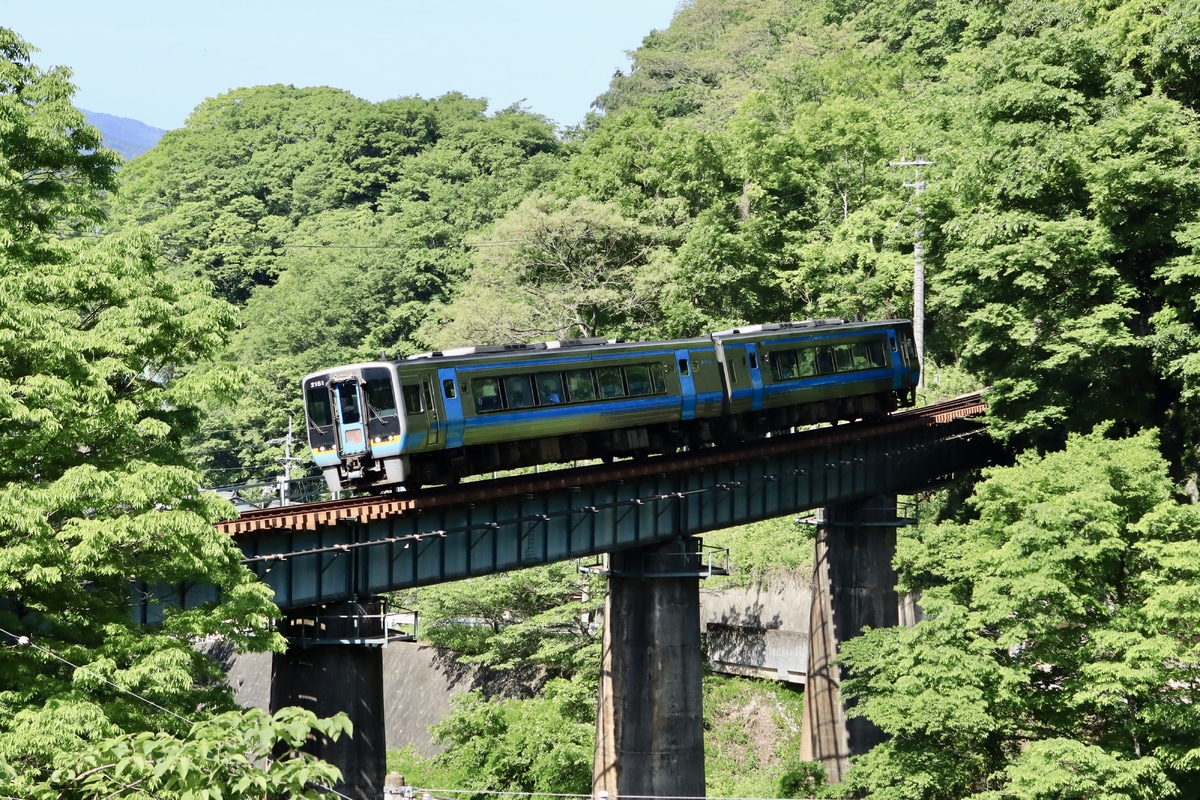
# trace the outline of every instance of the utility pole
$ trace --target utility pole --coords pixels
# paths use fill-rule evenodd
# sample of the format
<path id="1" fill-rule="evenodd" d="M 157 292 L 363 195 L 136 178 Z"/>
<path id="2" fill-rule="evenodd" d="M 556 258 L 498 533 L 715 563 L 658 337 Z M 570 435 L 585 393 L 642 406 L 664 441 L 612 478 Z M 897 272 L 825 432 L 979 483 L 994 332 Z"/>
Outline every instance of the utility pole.
<path id="1" fill-rule="evenodd" d="M 292 457 L 293 425 L 293 418 L 289 415 L 288 432 L 286 438 L 269 440 L 266 444 L 283 444 L 285 449 L 284 457 L 280 459 L 283 464 L 283 475 L 277 477 L 279 491 L 280 505 L 289 505 L 288 493 L 289 494 L 292 464 L 302 459 Z"/>
<path id="2" fill-rule="evenodd" d="M 913 189 L 916 200 L 916 213 L 917 221 L 914 231 L 914 275 L 913 298 L 913 323 L 915 344 L 919 363 L 921 367 L 919 389 L 924 387 L 924 362 L 925 273 L 924 256 L 923 227 L 921 223 L 921 211 L 918 198 L 923 192 L 926 185 L 920 174 L 920 168 L 934 163 L 919 156 L 913 160 L 888 161 L 890 167 L 914 167 L 914 181 L 903 183 L 904 187 Z"/>

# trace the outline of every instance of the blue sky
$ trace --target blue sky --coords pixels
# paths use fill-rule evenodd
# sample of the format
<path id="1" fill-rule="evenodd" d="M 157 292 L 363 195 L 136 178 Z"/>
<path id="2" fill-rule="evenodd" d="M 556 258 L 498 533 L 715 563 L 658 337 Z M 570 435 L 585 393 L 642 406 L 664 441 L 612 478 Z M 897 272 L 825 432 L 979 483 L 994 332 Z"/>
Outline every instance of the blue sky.
<path id="1" fill-rule="evenodd" d="M 453 90 L 488 99 L 492 111 L 518 103 L 563 125 L 580 123 L 596 96 L 605 90 L 614 71 L 630 65 L 625 51 L 636 49 L 651 30 L 667 28 L 680 0 L 298 0 L 205 0 L 196 3 L 165 0 L 120 0 L 114 3 L 79 0 L 26 0 L 0 11 L 0 26 L 9 27 L 40 51 L 33 58 L 39 67 L 66 66 L 74 71 L 75 105 L 92 111 L 132 118 L 161 129 L 179 128 L 196 105 L 233 88 L 276 83 L 336 87 L 371 101 L 414 95 L 431 98 Z"/>

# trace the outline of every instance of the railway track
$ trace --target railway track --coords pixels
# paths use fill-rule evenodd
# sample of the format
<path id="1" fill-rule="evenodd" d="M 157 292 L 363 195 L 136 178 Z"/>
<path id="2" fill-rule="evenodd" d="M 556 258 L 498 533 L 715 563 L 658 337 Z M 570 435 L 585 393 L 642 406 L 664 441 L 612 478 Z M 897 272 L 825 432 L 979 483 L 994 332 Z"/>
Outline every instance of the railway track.
<path id="1" fill-rule="evenodd" d="M 672 454 L 463 483 L 455 486 L 425 488 L 417 491 L 336 500 L 244 512 L 238 518 L 217 523 L 217 529 L 235 536 L 276 529 L 312 530 L 347 520 L 366 522 L 415 511 L 461 505 L 520 495 L 531 495 L 574 487 L 590 486 L 651 475 L 692 471 L 718 465 L 829 445 L 850 440 L 981 416 L 987 410 L 980 391 L 932 405 L 894 413 L 885 420 L 828 426 L 726 447 L 715 447 Z"/>

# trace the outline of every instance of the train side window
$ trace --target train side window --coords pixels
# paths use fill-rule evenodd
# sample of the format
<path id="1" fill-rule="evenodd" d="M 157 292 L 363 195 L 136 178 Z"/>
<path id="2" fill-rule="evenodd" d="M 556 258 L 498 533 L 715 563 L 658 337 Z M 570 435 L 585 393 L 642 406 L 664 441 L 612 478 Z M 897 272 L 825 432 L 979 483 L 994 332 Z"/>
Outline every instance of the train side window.
<path id="1" fill-rule="evenodd" d="M 445 379 L 442 383 L 444 395 L 447 399 L 454 399 L 456 396 L 456 389 L 454 379 Z"/>
<path id="2" fill-rule="evenodd" d="M 556 405 L 562 403 L 564 395 L 561 373 L 540 373 L 535 376 L 535 381 L 540 405 Z"/>
<path id="3" fill-rule="evenodd" d="M 313 426 L 324 428 L 333 424 L 332 411 L 328 390 L 325 385 L 310 387 L 306 390 L 306 406 L 309 420 Z"/>
<path id="4" fill-rule="evenodd" d="M 797 369 L 800 377 L 808 377 L 818 374 L 816 360 L 816 354 L 813 349 L 805 349 L 797 352 Z"/>
<path id="5" fill-rule="evenodd" d="M 854 361 L 852 351 L 850 345 L 838 345 L 833 348 L 836 370 L 840 372 L 854 371 Z"/>
<path id="6" fill-rule="evenodd" d="M 882 341 L 878 340 L 867 342 L 868 359 L 873 367 L 883 367 L 887 366 L 887 360 L 885 350 Z"/>
<path id="7" fill-rule="evenodd" d="M 483 413 L 501 410 L 501 402 L 499 380 L 493 377 L 475 378 L 472 385 L 476 412 Z"/>
<path id="8" fill-rule="evenodd" d="M 599 388 L 599 395 L 601 399 L 612 399 L 625 396 L 625 391 L 620 368 L 614 367 L 605 367 L 596 370 L 597 380 Z"/>
<path id="9" fill-rule="evenodd" d="M 870 369 L 872 365 L 868 353 L 868 343 L 863 342 L 852 344 L 853 361 L 855 370 L 861 370 Z"/>
<path id="10" fill-rule="evenodd" d="M 659 365 L 655 364 L 650 369 L 650 374 L 653 386 L 653 392 L 656 394 L 666 394 L 666 386 L 663 373 L 658 369 Z M 665 369 L 669 371 L 669 365 L 663 365 Z"/>
<path id="11" fill-rule="evenodd" d="M 532 407 L 534 403 L 531 380 L 529 375 L 510 375 L 503 378 L 505 396 L 507 400 L 506 408 L 515 409 Z"/>
<path id="12" fill-rule="evenodd" d="M 569 402 L 584 402 L 596 400 L 596 392 L 592 376 L 592 371 L 588 369 L 579 369 L 566 372 Z"/>
<path id="13" fill-rule="evenodd" d="M 625 377 L 627 382 L 629 396 L 643 396 L 652 394 L 654 390 L 650 379 L 650 369 L 648 365 L 629 365 L 624 368 Z"/>
<path id="14" fill-rule="evenodd" d="M 402 394 L 407 415 L 417 415 L 423 412 L 425 408 L 421 391 L 421 386 L 418 384 L 404 384 L 402 387 Z"/>
<path id="15" fill-rule="evenodd" d="M 688 359 L 684 358 L 678 360 L 679 371 L 681 375 L 687 377 L 690 373 L 690 371 Z"/>
<path id="16" fill-rule="evenodd" d="M 815 356 L 816 365 L 818 374 L 830 374 L 835 372 L 834 358 L 830 347 L 820 347 L 816 349 Z"/>
<path id="17" fill-rule="evenodd" d="M 756 352 L 748 352 L 749 363 L 750 369 L 755 370 L 759 368 Z"/>
<path id="18" fill-rule="evenodd" d="M 370 411 L 378 417 L 393 416 L 397 415 L 396 401 L 393 389 L 392 373 L 389 369 L 377 368 L 367 368 L 362 371 L 366 388 L 366 398 Z"/>
<path id="19" fill-rule="evenodd" d="M 776 381 L 788 380 L 796 378 L 800 376 L 797 359 L 797 355 L 796 351 L 780 351 L 773 353 L 770 361 L 772 368 L 774 377 Z"/>

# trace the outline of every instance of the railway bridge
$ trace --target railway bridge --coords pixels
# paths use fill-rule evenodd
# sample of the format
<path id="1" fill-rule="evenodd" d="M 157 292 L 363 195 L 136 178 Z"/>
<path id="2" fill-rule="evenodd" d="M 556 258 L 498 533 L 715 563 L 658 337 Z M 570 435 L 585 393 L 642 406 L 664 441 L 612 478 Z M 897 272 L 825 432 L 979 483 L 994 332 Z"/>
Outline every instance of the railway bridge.
<path id="1" fill-rule="evenodd" d="M 818 538 L 805 718 L 807 755 L 823 762 L 832 778 L 839 779 L 850 754 L 867 751 L 878 739 L 878 732 L 864 720 L 846 720 L 838 692 L 836 645 L 870 627 L 899 624 L 892 561 L 897 526 L 896 496 L 934 486 L 961 472 L 985 466 L 1000 455 L 982 425 L 983 400 L 978 392 L 936 405 L 894 414 L 886 420 L 831 426 L 739 445 L 381 496 L 261 510 L 218 525 L 239 543 L 248 566 L 274 590 L 292 646 L 273 661 L 271 706 L 303 705 L 324 716 L 344 710 L 355 723 L 352 740 L 314 743 L 314 752 L 343 769 L 345 795 L 372 799 L 381 797 L 385 770 L 381 649 L 389 634 L 377 612 L 380 595 L 390 591 L 607 553 L 608 579 L 593 794 L 692 797 L 704 796 L 698 578 L 706 571 L 698 534 L 756 521 L 823 508 Z M 213 597 L 212 586 L 156 587 L 156 602 L 142 606 L 143 620 L 152 622 L 161 605 L 192 605 Z"/>

